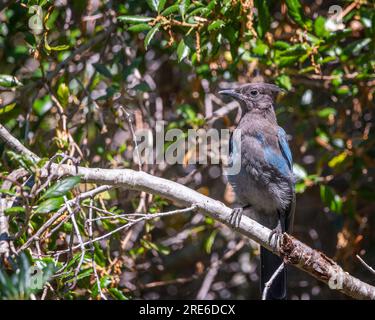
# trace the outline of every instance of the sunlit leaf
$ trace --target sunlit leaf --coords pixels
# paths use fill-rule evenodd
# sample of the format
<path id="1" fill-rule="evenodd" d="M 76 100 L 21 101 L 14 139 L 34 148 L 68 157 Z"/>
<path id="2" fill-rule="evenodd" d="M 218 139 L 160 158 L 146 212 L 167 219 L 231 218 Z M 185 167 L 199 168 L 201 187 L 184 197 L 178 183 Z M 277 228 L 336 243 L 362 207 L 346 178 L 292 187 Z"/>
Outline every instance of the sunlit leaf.
<path id="1" fill-rule="evenodd" d="M 143 16 L 119 16 L 116 18 L 120 21 L 121 21 L 129 23 L 139 23 L 152 21 L 154 18 Z"/>
<path id="2" fill-rule="evenodd" d="M 152 28 L 151 26 L 147 24 L 142 23 L 140 24 L 133 25 L 128 28 L 129 31 L 136 32 L 148 31 L 149 30 Z"/>
<path id="3" fill-rule="evenodd" d="M 119 289 L 115 288 L 110 288 L 108 289 L 109 293 L 113 296 L 112 297 L 118 300 L 128 300 L 128 299 Z"/>
<path id="4" fill-rule="evenodd" d="M 40 204 L 38 206 L 35 212 L 41 214 L 49 213 L 50 212 L 55 211 L 60 208 L 64 201 L 63 197 L 59 197 L 57 198 L 51 198 L 46 200 Z"/>
<path id="5" fill-rule="evenodd" d="M 212 247 L 214 243 L 216 236 L 218 232 L 218 229 L 214 229 L 206 240 L 205 243 L 205 250 L 208 254 L 211 253 Z"/>
<path id="6" fill-rule="evenodd" d="M 173 5 L 165 9 L 161 14 L 161 15 L 166 16 L 167 16 L 178 11 L 179 11 L 179 5 L 175 4 L 176 5 Z"/>
<path id="7" fill-rule="evenodd" d="M 161 24 L 159 23 L 155 25 L 147 34 L 144 41 L 144 44 L 146 51 L 152 39 L 156 33 L 159 29 Z"/>
<path id="8" fill-rule="evenodd" d="M 78 184 L 81 180 L 80 176 L 71 176 L 73 177 L 68 177 L 61 180 L 56 183 L 52 186 L 45 192 L 41 198 L 42 199 L 47 199 L 52 198 L 59 197 L 64 195 Z"/>
<path id="9" fill-rule="evenodd" d="M 158 11 L 159 4 L 159 0 L 146 0 L 147 3 L 152 10 L 157 11 Z M 165 1 L 164 2 L 165 4 Z"/>
<path id="10" fill-rule="evenodd" d="M 70 94 L 68 86 L 64 83 L 61 83 L 58 88 L 57 93 L 58 98 L 63 107 L 65 107 L 67 106 Z"/>
<path id="11" fill-rule="evenodd" d="M 4 114 L 11 111 L 15 108 L 16 104 L 17 103 L 13 103 L 2 107 L 0 107 L 0 115 Z"/>
<path id="12" fill-rule="evenodd" d="M 187 46 L 186 45 L 183 39 L 182 39 L 179 44 L 177 48 L 177 54 L 179 63 L 180 62 L 185 58 L 187 57 L 190 51 L 189 47 Z"/>
<path id="13" fill-rule="evenodd" d="M 328 163 L 329 167 L 334 168 L 344 162 L 348 155 L 346 151 L 345 151 L 332 158 Z"/>
<path id="14" fill-rule="evenodd" d="M 289 91 L 290 90 L 292 89 L 292 85 L 290 77 L 287 75 L 281 75 L 276 78 L 276 84 L 280 87 Z"/>
<path id="15" fill-rule="evenodd" d="M 218 30 L 218 29 L 222 28 L 225 24 L 223 20 L 217 20 L 213 22 L 208 26 L 208 31 Z"/>
<path id="16" fill-rule="evenodd" d="M 20 213 L 24 213 L 25 211 L 25 207 L 13 206 L 15 207 L 11 207 L 4 210 L 5 214 L 7 215 L 11 215 Z"/>
<path id="17" fill-rule="evenodd" d="M 310 21 L 306 20 L 304 16 L 302 6 L 299 0 L 285 0 L 286 6 L 287 4 L 288 12 L 289 16 L 299 25 L 304 28 L 309 28 Z"/>
<path id="18" fill-rule="evenodd" d="M 0 74 L 0 86 L 9 88 L 22 86 L 23 85 L 15 76 L 9 75 Z"/>

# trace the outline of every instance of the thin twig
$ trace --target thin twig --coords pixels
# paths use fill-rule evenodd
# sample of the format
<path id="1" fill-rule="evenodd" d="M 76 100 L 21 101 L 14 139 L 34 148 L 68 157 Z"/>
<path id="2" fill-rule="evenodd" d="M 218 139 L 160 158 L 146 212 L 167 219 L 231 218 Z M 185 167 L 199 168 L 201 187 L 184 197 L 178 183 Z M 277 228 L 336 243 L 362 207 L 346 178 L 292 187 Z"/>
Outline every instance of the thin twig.
<path id="1" fill-rule="evenodd" d="M 100 296 L 103 300 L 107 300 L 106 296 L 104 295 L 102 291 L 99 277 L 97 272 L 95 260 L 95 248 L 92 242 L 93 238 L 93 230 L 92 226 L 93 216 L 93 200 L 91 197 L 90 202 L 89 213 L 88 226 L 88 230 L 89 240 L 91 241 L 90 248 L 91 252 L 92 266 L 97 285 L 98 291 L 100 295 Z"/>
<path id="2" fill-rule="evenodd" d="M 90 245 L 95 242 L 105 239 L 114 234 L 124 229 L 130 228 L 132 226 L 142 221 L 149 220 L 161 217 L 169 216 L 177 214 L 190 212 L 196 210 L 196 205 L 192 205 L 192 206 L 187 208 L 161 213 L 151 214 L 146 214 L 143 216 L 139 218 L 121 226 L 107 233 L 92 240 L 87 241 L 82 244 L 85 245 Z M 55 253 L 57 253 L 61 254 L 69 251 L 69 249 L 65 249 L 67 250 L 62 250 Z M 79 245 L 72 247 L 72 251 L 80 247 Z"/>
<path id="3" fill-rule="evenodd" d="M 356 256 L 359 261 L 373 274 L 375 274 L 375 270 L 370 266 L 357 254 Z"/>
<path id="4" fill-rule="evenodd" d="M 37 232 L 27 240 L 25 244 L 24 244 L 19 248 L 17 252 L 20 252 L 30 246 L 31 243 L 42 235 L 44 231 L 50 227 L 66 210 L 66 205 L 63 205 L 41 228 L 39 228 Z M 111 189 L 114 187 L 106 185 L 103 185 L 99 187 L 86 192 L 79 195 L 75 198 L 67 201 L 69 202 L 67 203 L 72 204 L 76 202 L 76 201 L 80 201 Z"/>
<path id="5" fill-rule="evenodd" d="M 281 272 L 285 267 L 285 265 L 283 262 L 274 273 L 271 277 L 268 282 L 265 283 L 265 286 L 262 295 L 262 300 L 266 300 L 267 296 L 268 296 L 268 292 L 273 282 L 276 278 Z"/>
<path id="6" fill-rule="evenodd" d="M 84 260 L 85 252 L 85 247 L 83 244 L 83 240 L 81 236 L 74 212 L 73 212 L 66 196 L 64 196 L 64 201 L 67 209 L 70 215 L 73 225 L 77 238 L 79 242 L 79 245 L 81 249 L 81 257 L 79 262 L 76 268 L 73 283 L 71 284 L 70 289 L 74 288 L 77 282 L 78 275 Z"/>

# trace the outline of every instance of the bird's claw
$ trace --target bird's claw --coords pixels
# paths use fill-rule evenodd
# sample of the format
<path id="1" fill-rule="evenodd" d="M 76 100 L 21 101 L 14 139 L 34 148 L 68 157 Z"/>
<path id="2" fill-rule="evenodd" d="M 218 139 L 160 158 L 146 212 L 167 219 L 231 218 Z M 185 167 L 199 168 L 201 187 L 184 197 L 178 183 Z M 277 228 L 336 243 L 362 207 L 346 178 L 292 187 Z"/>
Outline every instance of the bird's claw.
<path id="1" fill-rule="evenodd" d="M 234 208 L 230 214 L 229 223 L 236 228 L 239 228 L 241 220 L 243 213 L 243 208 Z"/>
<path id="2" fill-rule="evenodd" d="M 270 245 L 273 247 L 274 246 L 278 246 L 280 242 L 282 234 L 283 233 L 281 228 L 279 224 L 277 227 L 272 230 L 271 231 L 270 235 L 268 240 Z"/>

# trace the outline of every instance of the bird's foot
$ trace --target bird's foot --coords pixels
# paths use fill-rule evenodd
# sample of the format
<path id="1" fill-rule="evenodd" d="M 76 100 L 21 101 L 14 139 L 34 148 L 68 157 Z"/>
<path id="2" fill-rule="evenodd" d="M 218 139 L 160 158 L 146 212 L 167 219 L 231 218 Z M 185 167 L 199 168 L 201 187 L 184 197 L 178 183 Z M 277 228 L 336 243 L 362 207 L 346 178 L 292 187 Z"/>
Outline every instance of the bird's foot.
<path id="1" fill-rule="evenodd" d="M 272 247 L 277 246 L 279 246 L 283 232 L 280 224 L 279 224 L 271 231 L 268 241 L 269 239 L 269 242 Z"/>
<path id="2" fill-rule="evenodd" d="M 230 215 L 229 222 L 235 228 L 239 228 L 239 227 L 243 213 L 243 209 L 242 207 L 240 208 L 234 208 L 231 213 Z"/>

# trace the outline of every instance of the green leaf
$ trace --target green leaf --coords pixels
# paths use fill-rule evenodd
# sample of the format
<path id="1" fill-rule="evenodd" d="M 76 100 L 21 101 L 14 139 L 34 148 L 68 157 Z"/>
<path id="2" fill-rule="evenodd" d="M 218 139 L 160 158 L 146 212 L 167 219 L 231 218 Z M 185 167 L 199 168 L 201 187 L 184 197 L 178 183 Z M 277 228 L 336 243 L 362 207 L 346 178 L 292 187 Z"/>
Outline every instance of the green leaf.
<path id="1" fill-rule="evenodd" d="M 30 157 L 24 154 L 18 153 L 12 152 L 14 151 L 7 151 L 7 155 L 11 158 L 11 160 L 18 162 L 19 166 L 20 165 L 29 171 L 31 171 L 35 164 L 34 160 Z"/>
<path id="2" fill-rule="evenodd" d="M 218 229 L 215 229 L 209 236 L 206 240 L 205 243 L 205 250 L 208 254 L 211 253 L 212 247 L 214 243 L 216 236 L 218 232 Z"/>
<path id="3" fill-rule="evenodd" d="M 138 84 L 131 88 L 132 89 L 136 91 L 147 92 L 151 91 L 151 89 L 147 83 L 146 82 L 142 82 Z"/>
<path id="4" fill-rule="evenodd" d="M 48 50 L 53 51 L 63 51 L 68 49 L 71 47 L 68 45 L 64 45 L 52 46 L 52 47 L 48 45 Z"/>
<path id="5" fill-rule="evenodd" d="M 298 61 L 299 57 L 300 56 L 291 56 L 289 57 L 281 57 L 279 61 L 279 67 L 283 67 L 292 65 L 293 64 L 297 61 Z"/>
<path id="6" fill-rule="evenodd" d="M 9 88 L 22 86 L 23 84 L 14 76 L 10 75 L 6 75 L 2 74 L 1 76 L 0 74 L 0 86 Z"/>
<path id="7" fill-rule="evenodd" d="M 94 63 L 93 65 L 96 71 L 103 75 L 104 76 L 108 78 L 112 78 L 112 74 L 111 73 L 105 65 L 98 63 Z"/>
<path id="8" fill-rule="evenodd" d="M 14 191 L 6 189 L 0 189 L 0 194 L 4 195 L 15 196 L 17 193 Z"/>
<path id="9" fill-rule="evenodd" d="M 120 16 L 116 18 L 120 21 L 126 22 L 131 24 L 135 24 L 139 23 L 152 21 L 154 18 L 142 16 Z"/>
<path id="10" fill-rule="evenodd" d="M 321 38 L 325 37 L 329 35 L 329 32 L 326 30 L 325 25 L 326 21 L 324 17 L 320 16 L 314 21 L 314 29 L 315 35 L 316 35 Z"/>
<path id="11" fill-rule="evenodd" d="M 190 51 L 189 47 L 185 44 L 184 40 L 182 39 L 179 44 L 177 48 L 178 63 L 179 62 L 180 62 L 187 57 Z"/>
<path id="12" fill-rule="evenodd" d="M 55 211 L 60 208 L 60 207 L 64 202 L 63 196 L 58 198 L 51 198 L 46 200 L 39 205 L 35 211 L 35 212 L 40 214 L 44 214 L 48 213 L 52 211 Z"/>
<path id="13" fill-rule="evenodd" d="M 326 118 L 330 116 L 331 115 L 335 115 L 337 113 L 336 109 L 328 107 L 318 111 L 318 116 L 322 118 Z"/>
<path id="14" fill-rule="evenodd" d="M 215 20 L 215 21 L 211 23 L 208 27 L 208 31 L 211 31 L 216 30 L 222 28 L 225 24 L 223 20 Z"/>
<path id="15" fill-rule="evenodd" d="M 299 0 L 285 0 L 288 9 L 288 13 L 291 18 L 299 25 L 304 28 L 309 28 L 309 23 L 311 23 L 312 22 L 305 20 L 303 12 L 302 7 Z"/>
<path id="16" fill-rule="evenodd" d="M 175 4 L 177 5 L 173 5 L 165 9 L 161 14 L 161 15 L 166 16 L 167 16 L 173 13 L 178 11 L 179 9 L 179 5 Z"/>
<path id="17" fill-rule="evenodd" d="M 11 103 L 13 104 L 10 104 L 0 108 L 0 115 L 4 114 L 13 110 L 16 105 L 16 103 Z"/>
<path id="18" fill-rule="evenodd" d="M 48 112 L 51 108 L 53 104 L 49 95 L 47 95 L 42 98 L 35 100 L 33 107 L 34 110 L 38 116 L 41 116 Z"/>
<path id="19" fill-rule="evenodd" d="M 268 7 L 269 5 L 266 0 L 255 0 L 255 7 L 257 8 L 258 14 L 258 21 L 256 29 L 259 36 L 259 37 L 263 38 L 266 33 L 269 29 L 271 21 Z"/>
<path id="20" fill-rule="evenodd" d="M 64 83 L 61 83 L 58 88 L 57 93 L 58 98 L 63 107 L 65 107 L 68 105 L 68 101 L 70 94 L 68 86 Z"/>
<path id="21" fill-rule="evenodd" d="M 185 15 L 188 7 L 190 3 L 190 1 L 188 0 L 180 0 L 179 5 L 179 11 L 181 15 L 183 20 L 185 20 Z"/>
<path id="22" fill-rule="evenodd" d="M 307 45 L 302 44 L 298 44 L 296 45 L 290 46 L 290 47 L 283 51 L 278 55 L 282 56 L 286 56 L 289 57 L 292 55 L 300 55 L 301 53 L 305 53 L 308 47 Z"/>
<path id="23" fill-rule="evenodd" d="M 159 4 L 159 0 L 146 0 L 147 2 L 147 3 L 152 10 L 157 11 L 158 11 Z M 165 0 L 164 3 L 165 5 Z"/>
<path id="24" fill-rule="evenodd" d="M 295 192 L 298 193 L 302 193 L 306 190 L 306 186 L 305 181 L 300 181 L 296 183 L 295 186 Z"/>
<path id="25" fill-rule="evenodd" d="M 146 51 L 151 41 L 155 34 L 159 29 L 161 24 L 159 23 L 155 25 L 147 34 L 144 41 L 144 44 Z"/>
<path id="26" fill-rule="evenodd" d="M 333 212 L 337 213 L 341 213 L 342 209 L 342 201 L 341 197 L 337 195 L 331 187 L 323 185 L 321 185 L 320 188 L 320 192 L 321 198 L 324 204 Z"/>
<path id="27" fill-rule="evenodd" d="M 133 25 L 128 28 L 128 31 L 137 32 L 147 31 L 151 29 L 152 27 L 150 25 L 141 23 L 142 24 L 139 24 Z"/>
<path id="28" fill-rule="evenodd" d="M 276 80 L 276 84 L 282 88 L 283 88 L 289 91 L 290 90 L 292 89 L 292 85 L 290 77 L 287 75 L 279 75 Z"/>
<path id="29" fill-rule="evenodd" d="M 361 50 L 365 48 L 367 45 L 371 43 L 371 39 L 369 38 L 365 38 L 360 40 L 350 43 L 346 48 L 345 48 L 343 52 L 348 55 L 351 54 L 355 55 L 359 54 Z"/>
<path id="30" fill-rule="evenodd" d="M 307 177 L 307 173 L 305 169 L 300 165 L 296 163 L 294 163 L 293 166 L 293 172 L 294 176 L 298 179 L 306 179 Z"/>
<path id="31" fill-rule="evenodd" d="M 68 177 L 59 181 L 52 186 L 45 192 L 41 198 L 42 199 L 46 199 L 58 197 L 65 195 L 70 190 L 81 181 L 81 180 L 80 176 L 71 176 L 73 177 Z"/>
<path id="32" fill-rule="evenodd" d="M 107 289 L 110 294 L 111 294 L 113 298 L 115 298 L 119 300 L 128 300 L 128 299 L 119 289 L 115 288 L 111 288 Z"/>
<path id="33" fill-rule="evenodd" d="M 343 163 L 347 157 L 348 155 L 349 154 L 345 151 L 334 157 L 328 162 L 328 166 L 332 168 L 334 168 L 339 165 Z"/>
<path id="34" fill-rule="evenodd" d="M 252 51 L 253 51 L 253 53 L 259 56 L 263 56 L 267 54 L 269 50 L 269 47 L 262 41 L 258 39 L 256 42 L 256 44 Z"/>
<path id="35" fill-rule="evenodd" d="M 11 207 L 4 210 L 4 212 L 6 215 L 10 215 L 14 214 L 23 213 L 25 212 L 25 208 L 24 207 L 14 206 L 16 207 Z"/>
<path id="36" fill-rule="evenodd" d="M 273 44 L 273 46 L 275 49 L 284 50 L 289 48 L 290 46 L 291 45 L 287 42 L 279 40 L 280 41 L 275 41 Z"/>
<path id="37" fill-rule="evenodd" d="M 158 9 L 157 7 L 159 13 L 163 10 L 165 6 L 166 0 L 157 0 L 159 1 L 158 5 Z"/>

